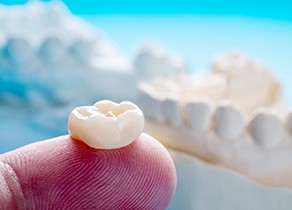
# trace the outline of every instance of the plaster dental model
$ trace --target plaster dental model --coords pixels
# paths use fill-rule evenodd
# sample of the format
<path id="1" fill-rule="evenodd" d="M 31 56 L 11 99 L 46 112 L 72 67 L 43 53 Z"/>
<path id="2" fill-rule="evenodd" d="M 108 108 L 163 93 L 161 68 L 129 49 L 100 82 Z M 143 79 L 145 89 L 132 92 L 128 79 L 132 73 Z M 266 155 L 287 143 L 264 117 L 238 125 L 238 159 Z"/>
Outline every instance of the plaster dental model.
<path id="1" fill-rule="evenodd" d="M 136 53 L 133 60 L 123 55 L 114 42 L 109 39 L 103 32 L 96 29 L 80 18 L 72 15 L 61 1 L 44 2 L 36 1 L 29 1 L 26 5 L 10 6 L 0 5 L 0 64 L 1 82 L 0 94 L 1 104 L 8 105 L 13 107 L 26 105 L 30 107 L 51 106 L 59 106 L 65 104 L 73 104 L 82 99 L 87 104 L 97 99 L 101 100 L 105 98 L 117 101 L 128 100 L 135 101 L 138 93 L 137 84 L 142 79 L 150 78 L 155 75 L 168 75 L 176 72 L 184 72 L 187 68 L 185 58 L 169 52 L 154 44 L 146 44 L 141 46 Z"/>
<path id="2" fill-rule="evenodd" d="M 97 100 L 109 99 L 118 102 L 127 100 L 137 102 L 138 90 L 138 82 L 145 79 L 149 79 L 156 75 L 169 75 L 174 73 L 183 72 L 187 69 L 186 61 L 183 57 L 164 49 L 156 44 L 150 43 L 142 44 L 133 54 L 133 58 L 126 57 L 119 49 L 117 45 L 101 31 L 89 24 L 79 17 L 73 15 L 61 1 L 30 1 L 24 5 L 12 6 L 0 5 L 0 26 L 1 30 L 0 39 L 0 115 L 11 119 L 11 125 L 17 126 L 23 135 L 29 136 L 25 142 L 19 142 L 19 137 L 12 132 L 0 132 L 0 153 L 2 148 L 12 149 L 34 140 L 43 139 L 63 134 L 67 132 L 66 122 L 67 116 L 74 107 L 86 104 L 91 104 Z M 4 122 L 1 126 L 6 131 L 10 130 L 9 123 Z M 16 142 L 11 145 L 11 141 Z"/>
<path id="3" fill-rule="evenodd" d="M 70 134 L 30 144 L 13 151 L 0 155 L 0 209 L 90 209 L 94 210 L 109 209 L 123 210 L 128 209 L 145 209 L 162 210 L 166 209 L 174 195 L 176 184 L 176 174 L 174 164 L 167 150 L 154 138 L 142 132 L 144 123 L 143 113 L 135 104 L 128 102 L 117 104 L 110 101 L 100 101 L 93 106 L 81 107 L 74 109 L 69 117 L 68 122 Z"/>
<path id="4" fill-rule="evenodd" d="M 292 167 L 292 139 L 290 123 L 291 113 L 284 111 L 279 84 L 265 66 L 239 53 L 232 53 L 216 58 L 213 64 L 211 72 L 204 75 L 195 75 L 187 77 L 183 75 L 170 78 L 156 78 L 151 83 L 145 82 L 140 84 L 141 98 L 141 106 L 146 118 L 145 131 L 159 140 L 168 147 L 176 164 L 178 175 L 178 190 L 170 209 L 254 209 L 292 209 Z M 217 196 L 221 197 L 214 203 L 213 207 L 205 207 L 212 205 L 202 203 L 210 199 L 210 195 Z M 273 200 L 267 198 L 281 197 L 282 202 L 280 206 L 273 204 Z M 235 186 L 229 186 L 231 181 Z M 216 176 L 220 177 L 216 183 Z M 247 199 L 251 194 L 253 198 Z M 248 191 L 246 185 L 250 186 Z"/>
<path id="5" fill-rule="evenodd" d="M 157 43 L 149 42 L 150 43 L 145 43 L 139 46 L 137 52 L 136 57 L 134 61 L 134 69 L 143 80 L 151 79 L 153 76 L 158 75 L 166 76 L 181 73 L 186 73 L 188 67 L 185 58 L 176 53 L 168 52 Z"/>

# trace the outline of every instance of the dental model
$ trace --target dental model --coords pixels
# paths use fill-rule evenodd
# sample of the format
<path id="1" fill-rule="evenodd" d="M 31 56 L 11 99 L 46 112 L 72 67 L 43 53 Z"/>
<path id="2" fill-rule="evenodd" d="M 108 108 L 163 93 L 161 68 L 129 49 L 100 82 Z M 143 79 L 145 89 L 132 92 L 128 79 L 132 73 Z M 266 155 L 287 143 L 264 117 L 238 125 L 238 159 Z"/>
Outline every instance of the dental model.
<path id="1" fill-rule="evenodd" d="M 135 141 L 144 129 L 144 117 L 142 111 L 134 104 L 130 102 L 122 102 L 121 104 L 117 104 L 110 101 L 104 100 L 96 103 L 92 106 L 77 107 L 70 114 L 68 122 L 68 127 L 70 135 L 74 138 L 82 141 L 93 148 L 100 149 L 114 149 L 126 146 Z"/>
<path id="2" fill-rule="evenodd" d="M 77 16 L 73 15 L 61 1 L 29 1 L 23 5 L 7 6 L 0 4 L 0 115 L 2 109 L 5 117 L 15 120 L 24 136 L 29 136 L 26 142 L 19 142 L 19 138 L 7 129 L 2 129 L 8 132 L 0 132 L 0 152 L 4 152 L 29 143 L 34 140 L 49 138 L 53 135 L 60 135 L 67 132 L 67 116 L 73 108 L 85 104 L 92 104 L 96 101 L 107 99 L 114 101 L 132 101 L 137 103 L 139 81 L 151 78 L 156 75 L 170 75 L 174 73 L 184 72 L 187 70 L 186 59 L 153 43 L 141 44 L 134 53 L 133 59 L 127 57 L 119 50 L 117 45 L 104 33 Z M 18 142 L 18 144 L 10 144 L 11 141 Z M 15 114 L 16 110 L 20 114 Z"/>
<path id="3" fill-rule="evenodd" d="M 226 210 L 233 209 L 291 209 L 292 205 L 288 200 L 292 198 L 292 190 L 282 191 L 272 187 L 292 188 L 292 152 L 291 113 L 284 110 L 281 98 L 280 86 L 265 66 L 239 53 L 231 53 L 216 58 L 212 66 L 212 71 L 204 75 L 180 75 L 170 78 L 157 77 L 151 83 L 147 82 L 140 83 L 141 101 L 141 106 L 146 118 L 145 131 L 159 140 L 169 149 L 178 169 L 178 189 L 177 196 L 173 202 L 173 209 L 220 209 L 219 206 Z M 221 195 L 219 201 L 212 207 L 207 208 L 202 202 L 202 208 L 194 202 L 211 199 L 208 195 L 213 194 L 212 190 Z M 267 192 L 272 193 L 274 188 L 275 196 L 285 196 L 282 206 L 277 206 L 262 198 L 269 196 Z M 242 200 L 233 196 L 234 204 L 229 195 L 223 194 L 220 190 L 231 193 L 237 192 L 239 197 L 243 196 Z M 245 193 L 240 190 L 247 185 L 252 186 Z M 224 185 L 234 180 L 235 186 L 229 187 Z M 243 199 L 253 194 L 254 199 L 248 200 Z M 227 202 L 234 208 L 226 206 Z M 191 174 L 199 180 L 193 179 Z M 217 182 L 211 179 L 217 179 L 219 177 Z M 270 203 L 268 206 L 262 203 Z M 214 184 L 211 188 L 210 182 Z M 239 176 L 244 174 L 244 178 Z"/>
<path id="4" fill-rule="evenodd" d="M 134 56 L 133 60 L 129 59 L 120 52 L 116 44 L 103 33 L 76 16 L 72 15 L 66 6 L 60 1 L 45 2 L 37 1 L 29 1 L 26 5 L 10 6 L 0 5 L 0 72 L 1 78 L 0 98 L 1 104 L 12 106 L 24 106 L 33 107 L 69 104 L 73 104 L 81 100 L 85 103 L 91 103 L 96 99 L 101 100 L 105 98 L 115 101 L 121 101 L 126 100 L 135 101 L 138 93 L 137 84 L 142 79 L 151 78 L 155 75 L 169 75 L 173 73 L 184 72 L 187 67 L 185 59 L 181 56 L 169 52 L 158 45 L 150 44 L 141 45 Z"/>

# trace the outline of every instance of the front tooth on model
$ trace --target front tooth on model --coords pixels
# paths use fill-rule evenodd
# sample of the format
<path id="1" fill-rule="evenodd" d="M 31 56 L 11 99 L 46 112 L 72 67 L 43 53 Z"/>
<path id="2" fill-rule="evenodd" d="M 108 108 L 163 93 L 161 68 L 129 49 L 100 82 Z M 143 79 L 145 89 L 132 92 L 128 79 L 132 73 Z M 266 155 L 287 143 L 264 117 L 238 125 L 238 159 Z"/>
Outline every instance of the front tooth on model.
<path id="1" fill-rule="evenodd" d="M 75 108 L 71 113 L 68 120 L 68 127 L 70 135 L 74 138 L 82 141 L 93 148 L 102 149 L 113 149 L 123 147 L 128 145 L 137 139 L 137 138 L 142 132 L 144 128 L 144 119 L 143 112 L 134 104 L 130 102 L 123 102 L 119 104 L 106 100 L 95 103 L 94 106 L 84 106 Z"/>
<path id="2" fill-rule="evenodd" d="M 234 105 L 228 104 L 223 104 L 218 106 L 215 115 L 215 129 L 217 133 L 218 136 L 224 140 L 225 140 L 229 141 L 234 140 L 242 134 L 244 130 L 244 119 L 242 114 Z"/>
<path id="3" fill-rule="evenodd" d="M 169 98 L 168 98 L 163 101 L 163 109 L 165 120 L 171 124 L 172 125 L 178 126 L 182 124 L 182 120 L 179 103 L 178 100 Z"/>
<path id="4" fill-rule="evenodd" d="M 282 138 L 282 136 L 284 131 L 280 120 L 279 117 L 274 114 L 268 112 L 264 110 L 263 110 L 256 113 L 250 122 L 249 127 L 250 132 L 255 142 L 259 144 L 260 145 L 269 147 L 274 145 L 278 143 Z"/>
<path id="5" fill-rule="evenodd" d="M 210 125 L 211 117 L 211 106 L 209 102 L 207 101 L 202 100 L 198 100 L 198 101 L 191 102 L 186 104 L 186 111 L 189 124 L 193 131 L 197 132 L 200 131 L 204 131 L 208 129 Z"/>

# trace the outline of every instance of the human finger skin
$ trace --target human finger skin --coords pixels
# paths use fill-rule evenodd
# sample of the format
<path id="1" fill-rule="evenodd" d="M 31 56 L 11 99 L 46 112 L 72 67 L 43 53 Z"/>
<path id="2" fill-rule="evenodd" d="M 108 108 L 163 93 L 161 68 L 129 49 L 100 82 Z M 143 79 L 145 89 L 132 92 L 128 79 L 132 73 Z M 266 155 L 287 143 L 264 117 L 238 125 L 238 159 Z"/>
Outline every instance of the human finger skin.
<path id="1" fill-rule="evenodd" d="M 95 149 L 88 146 L 81 141 L 73 139 L 68 135 L 34 143 L 4 154 L 0 156 L 0 193 L 0 209 L 116 209 L 165 209 L 173 197 L 176 185 L 176 176 L 174 164 L 170 156 L 164 147 L 157 141 L 149 135 L 142 133 L 137 140 L 127 146 L 122 148 L 109 150 Z"/>

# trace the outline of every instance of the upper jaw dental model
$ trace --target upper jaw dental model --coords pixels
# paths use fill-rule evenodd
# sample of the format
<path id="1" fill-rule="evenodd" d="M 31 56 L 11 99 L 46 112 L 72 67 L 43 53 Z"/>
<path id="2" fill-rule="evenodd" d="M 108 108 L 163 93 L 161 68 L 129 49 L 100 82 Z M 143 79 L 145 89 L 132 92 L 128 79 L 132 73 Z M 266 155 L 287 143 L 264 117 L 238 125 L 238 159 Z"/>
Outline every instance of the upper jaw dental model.
<path id="1" fill-rule="evenodd" d="M 114 101 L 122 101 L 126 100 L 137 102 L 138 88 L 139 81 L 151 78 L 155 75 L 169 75 L 175 73 L 187 71 L 188 67 L 186 60 L 183 56 L 162 47 L 155 43 L 141 43 L 131 57 L 127 56 L 119 49 L 118 44 L 103 31 L 88 23 L 80 17 L 73 15 L 62 1 L 29 1 L 23 5 L 5 5 L 0 3 L 0 109 L 0 116 L 7 116 L 13 123 L 0 122 L 0 126 L 17 123 L 22 134 L 35 136 L 20 142 L 17 136 L 7 128 L 0 134 L 0 138 L 4 145 L 0 142 L 0 152 L 5 152 L 39 139 L 49 138 L 52 134 L 61 135 L 67 131 L 66 123 L 68 114 L 75 106 L 83 104 L 91 104 L 97 100 L 108 99 Z M 27 121 L 33 125 L 27 127 Z M 12 141 L 16 144 L 6 143 Z"/>
<path id="2" fill-rule="evenodd" d="M 214 201 L 215 209 L 288 209 L 292 207 L 292 191 L 281 191 L 281 187 L 292 188 L 292 114 L 284 109 L 281 97 L 280 85 L 274 78 L 268 68 L 258 62 L 238 53 L 231 53 L 219 56 L 214 60 L 211 71 L 202 75 L 179 75 L 168 78 L 158 77 L 151 82 L 141 82 L 139 86 L 141 99 L 141 106 L 146 118 L 145 131 L 160 141 L 169 149 L 176 164 L 178 175 L 178 190 L 171 209 L 208 209 L 210 195 L 217 196 L 221 194 L 218 202 Z M 270 201 L 273 196 L 281 197 L 282 206 L 276 206 Z M 211 180 L 212 173 L 218 177 L 218 182 Z M 236 205 L 233 208 L 224 204 Z M 237 191 L 237 197 L 231 194 Z M 228 182 L 234 183 L 227 187 Z M 250 195 L 254 199 L 247 199 Z M 245 186 L 249 186 L 248 191 Z"/>
<path id="3" fill-rule="evenodd" d="M 0 71 L 1 79 L 0 100 L 1 104 L 13 107 L 17 105 L 20 106 L 39 107 L 44 105 L 49 106 L 61 106 L 65 104 L 74 104 L 81 99 L 85 103 L 106 98 L 115 101 L 129 100 L 135 102 L 138 91 L 137 85 L 140 80 L 153 77 L 155 75 L 169 75 L 175 72 L 183 72 L 187 70 L 187 63 L 184 57 L 161 47 L 154 43 L 140 43 L 133 59 L 126 56 L 119 49 L 116 43 L 102 31 L 91 25 L 81 18 L 72 14 L 63 2 L 57 1 L 44 2 L 40 1 L 29 1 L 23 5 L 12 6 L 0 5 Z M 18 87 L 12 90 L 11 85 Z M 79 83 L 74 82 L 78 77 Z M 108 81 L 115 81 L 114 85 Z"/>

